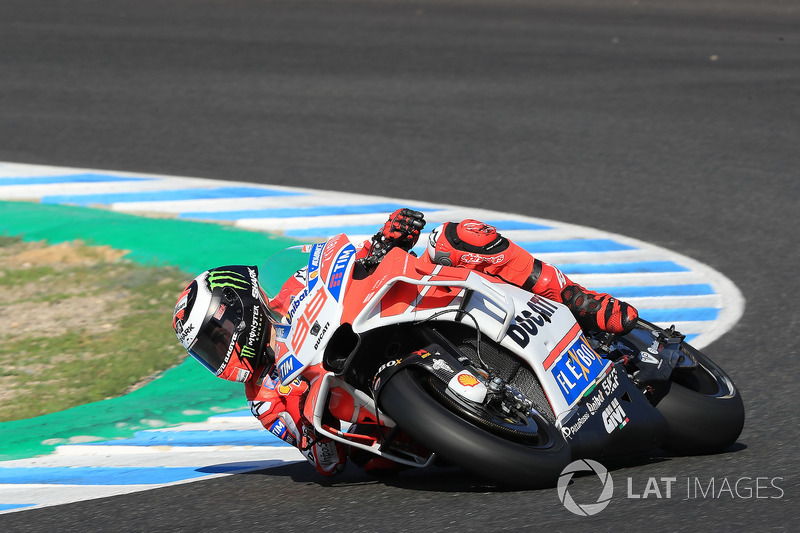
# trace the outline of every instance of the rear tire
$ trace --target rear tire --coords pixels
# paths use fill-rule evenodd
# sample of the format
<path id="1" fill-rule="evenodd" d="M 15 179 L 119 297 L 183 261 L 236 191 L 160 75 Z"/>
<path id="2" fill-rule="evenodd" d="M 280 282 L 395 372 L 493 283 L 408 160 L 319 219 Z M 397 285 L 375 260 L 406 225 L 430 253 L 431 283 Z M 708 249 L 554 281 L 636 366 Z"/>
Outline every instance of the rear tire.
<path id="1" fill-rule="evenodd" d="M 541 417 L 534 418 L 538 433 L 537 443 L 526 441 L 501 432 L 491 432 L 468 421 L 438 399 L 439 392 L 432 390 L 426 380 L 431 379 L 430 375 L 412 368 L 406 368 L 396 373 L 383 387 L 379 400 L 382 409 L 410 436 L 445 459 L 496 483 L 508 486 L 531 488 L 554 487 L 562 470 L 570 461 L 570 450 L 560 432 L 551 424 Z"/>
<path id="2" fill-rule="evenodd" d="M 693 369 L 674 369 L 666 394 L 657 401 L 655 406 L 667 420 L 669 427 L 669 435 L 664 447 L 669 450 L 681 454 L 692 455 L 718 453 L 735 443 L 743 428 L 745 417 L 744 405 L 738 390 L 727 374 L 706 355 L 686 343 L 681 343 L 681 350 L 697 362 L 697 367 Z M 642 329 L 661 330 L 657 326 L 641 320 L 639 325 Z"/>
<path id="3" fill-rule="evenodd" d="M 668 421 L 670 432 L 665 448 L 681 454 L 707 454 L 721 452 L 736 442 L 743 428 L 745 417 L 744 405 L 738 390 L 728 376 L 706 356 L 688 345 L 682 346 L 698 361 L 698 367 L 690 371 L 678 371 L 678 376 L 670 385 L 669 391 L 656 406 Z M 707 390 L 712 377 L 719 390 L 713 391 Z M 682 372 L 690 375 L 681 376 Z"/>

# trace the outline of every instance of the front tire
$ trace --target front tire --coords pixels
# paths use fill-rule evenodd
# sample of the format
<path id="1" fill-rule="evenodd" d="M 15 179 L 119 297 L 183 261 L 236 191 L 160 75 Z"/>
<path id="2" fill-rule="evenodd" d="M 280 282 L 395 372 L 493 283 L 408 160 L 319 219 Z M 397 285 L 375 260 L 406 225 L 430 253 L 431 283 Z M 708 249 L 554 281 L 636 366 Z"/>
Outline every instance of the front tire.
<path id="1" fill-rule="evenodd" d="M 406 368 L 396 373 L 383 387 L 379 401 L 382 409 L 410 436 L 442 457 L 498 484 L 523 488 L 542 488 L 554 486 L 562 470 L 570 461 L 570 449 L 560 433 L 552 424 L 537 416 L 534 423 L 538 428 L 538 437 L 534 440 L 514 437 L 513 432 L 491 431 L 474 424 L 458 414 L 451 401 L 441 401 L 440 391 L 434 389 L 431 381 L 435 378 L 414 368 Z"/>

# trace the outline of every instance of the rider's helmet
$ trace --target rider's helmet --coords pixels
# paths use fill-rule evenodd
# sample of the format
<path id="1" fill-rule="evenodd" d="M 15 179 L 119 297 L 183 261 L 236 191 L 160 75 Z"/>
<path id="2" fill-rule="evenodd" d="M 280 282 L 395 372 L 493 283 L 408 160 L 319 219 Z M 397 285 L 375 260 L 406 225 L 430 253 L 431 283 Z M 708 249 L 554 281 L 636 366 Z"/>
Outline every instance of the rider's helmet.
<path id="1" fill-rule="evenodd" d="M 173 316 L 173 326 L 179 340 L 191 355 L 217 376 L 230 381 L 245 382 L 251 377 L 256 369 L 263 365 L 271 365 L 275 360 L 273 318 L 266 302 L 266 298 L 258 283 L 258 269 L 254 266 L 233 265 L 216 268 L 205 272 L 193 280 L 180 295 Z"/>

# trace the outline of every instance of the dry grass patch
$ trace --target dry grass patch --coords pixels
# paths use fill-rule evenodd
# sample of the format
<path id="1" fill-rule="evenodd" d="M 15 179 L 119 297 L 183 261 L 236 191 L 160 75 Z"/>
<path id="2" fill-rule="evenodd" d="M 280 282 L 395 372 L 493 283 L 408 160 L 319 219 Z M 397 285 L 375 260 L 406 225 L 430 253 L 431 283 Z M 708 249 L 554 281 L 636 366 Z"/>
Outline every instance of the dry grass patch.
<path id="1" fill-rule="evenodd" d="M 174 268 L 146 267 L 124 260 L 125 252 L 105 246 L 89 246 L 79 241 L 50 245 L 44 242 L 24 242 L 17 238 L 0 237 L 0 350 L 0 421 L 27 418 L 122 394 L 135 388 L 184 359 L 185 353 L 176 340 L 171 327 L 171 312 L 178 295 L 188 282 L 187 276 Z"/>

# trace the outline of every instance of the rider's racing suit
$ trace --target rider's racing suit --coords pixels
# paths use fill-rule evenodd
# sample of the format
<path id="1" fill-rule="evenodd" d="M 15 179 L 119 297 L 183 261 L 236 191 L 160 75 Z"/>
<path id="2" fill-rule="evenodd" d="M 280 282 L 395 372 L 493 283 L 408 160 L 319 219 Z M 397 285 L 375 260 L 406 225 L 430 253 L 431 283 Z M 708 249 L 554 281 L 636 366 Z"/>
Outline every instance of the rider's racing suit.
<path id="1" fill-rule="evenodd" d="M 567 305 L 583 328 L 621 333 L 630 331 L 638 315 L 635 308 L 608 295 L 589 291 L 572 281 L 557 268 L 533 257 L 518 245 L 500 235 L 493 226 L 471 219 L 457 223 L 449 222 L 441 225 L 432 231 L 423 261 L 475 270 L 497 277 L 509 283 Z M 244 385 L 252 412 L 266 428 L 285 441 L 299 448 L 319 473 L 330 476 L 343 470 L 347 459 L 344 445 L 329 439 L 317 439 L 313 427 L 303 414 L 303 404 L 311 384 L 300 377 L 287 386 L 280 386 L 277 368 L 274 364 L 269 368 L 257 368 L 253 378 Z M 409 221 L 422 220 L 422 213 L 407 210 L 399 210 L 394 213 L 381 231 L 370 241 L 363 243 L 356 256 L 361 259 L 382 246 L 384 252 L 394 245 L 409 250 L 416 243 L 421 225 L 414 229 Z M 304 272 L 300 271 L 284 283 L 278 295 L 270 303 L 270 307 L 284 315 L 294 297 L 305 287 Z M 385 468 L 391 462 L 377 456 L 364 465 L 366 470 Z"/>

